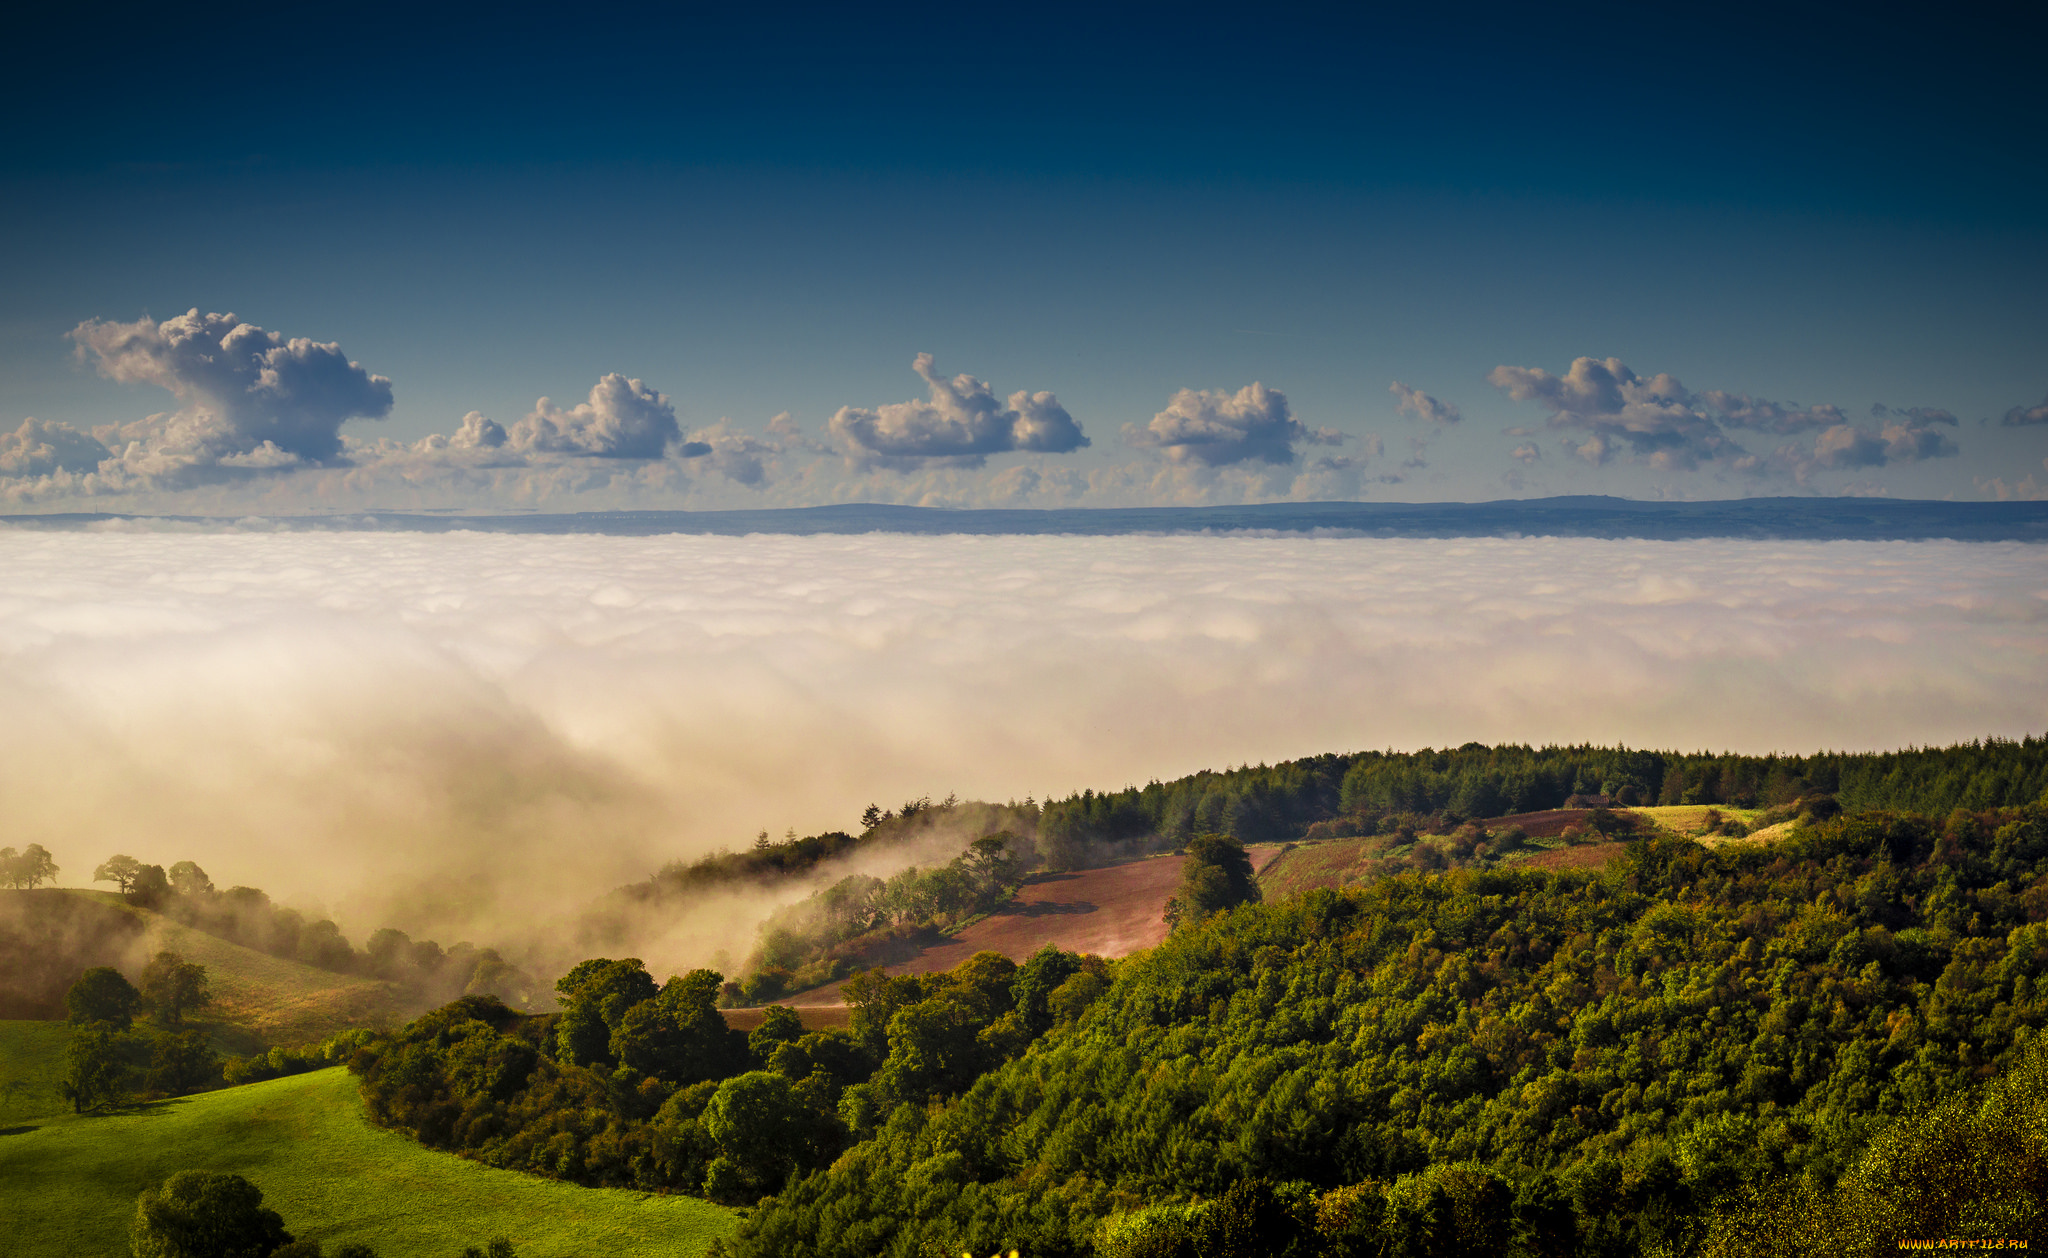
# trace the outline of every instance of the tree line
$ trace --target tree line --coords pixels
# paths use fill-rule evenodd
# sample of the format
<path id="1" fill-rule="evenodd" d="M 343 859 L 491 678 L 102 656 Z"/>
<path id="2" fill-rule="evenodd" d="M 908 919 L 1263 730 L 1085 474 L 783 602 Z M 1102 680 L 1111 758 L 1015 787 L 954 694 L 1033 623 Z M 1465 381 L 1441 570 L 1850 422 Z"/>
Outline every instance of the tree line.
<path id="1" fill-rule="evenodd" d="M 1915 811 L 1940 816 L 1954 810 L 2012 807 L 2042 799 L 2048 788 L 2048 739 L 2026 737 L 1886 752 L 1756 756 L 1633 750 L 1623 747 L 1464 744 L 1454 749 L 1321 755 L 1294 761 L 1212 772 L 1110 792 L 1087 791 L 1043 805 L 1036 836 L 1039 853 L 1054 868 L 1078 867 L 1123 854 L 1180 847 L 1197 833 L 1216 833 L 1247 843 L 1298 840 L 1315 824 L 1341 819 L 1369 827 L 1400 816 L 1430 816 L 1432 828 L 1565 807 L 1577 797 L 1585 805 L 1699 804 L 1765 808 L 1823 795 L 1847 810 Z"/>
<path id="2" fill-rule="evenodd" d="M 151 1097 L 178 1095 L 213 1085 L 220 1081 L 222 1064 L 203 1030 L 186 1027 L 185 1016 L 212 1003 L 205 969 L 172 951 L 160 951 L 145 965 L 138 987 L 112 966 L 86 969 L 66 993 L 65 1004 L 73 1033 L 66 1049 L 62 1094 L 78 1114 L 100 1112 L 127 1104 L 139 1093 Z M 148 1027 L 135 1027 L 138 1015 L 149 1019 Z"/>
<path id="3" fill-rule="evenodd" d="M 774 886 L 809 874 L 827 862 L 893 847 L 925 846 L 954 837 L 963 839 L 997 833 L 1010 834 L 1013 847 L 1032 853 L 1040 807 L 1032 800 L 999 804 L 948 797 L 938 803 L 925 796 L 905 801 L 898 809 L 886 810 L 872 804 L 865 809 L 859 834 L 835 830 L 799 838 L 792 829 L 779 841 L 760 831 L 751 846 L 737 850 L 722 848 L 692 861 L 671 861 L 645 880 L 619 888 L 586 915 L 582 933 L 593 940 L 626 933 L 617 922 L 646 907 L 684 903 L 709 891 L 725 888 Z"/>
<path id="4" fill-rule="evenodd" d="M 523 1015 L 486 996 L 464 997 L 392 1033 L 368 1038 L 351 1056 L 371 1121 L 486 1163 L 585 1184 L 700 1193 L 722 1202 L 752 1202 L 798 1173 L 816 1172 L 906 1107 L 917 1109 L 953 1095 L 1054 1028 L 1074 1022 L 1108 988 L 1109 962 L 1047 948 L 1020 965 L 992 952 L 979 953 L 950 973 L 906 977 L 867 970 L 846 984 L 852 1026 L 806 1032 L 796 1011 L 775 1005 L 751 1034 L 729 1029 L 715 1002 L 724 978 L 702 969 L 657 983 L 638 959 L 593 958 L 575 967 L 557 983 L 562 1009 L 555 1014 Z"/>
<path id="5" fill-rule="evenodd" d="M 59 870 L 51 854 L 39 844 L 31 843 L 19 852 L 13 847 L 0 848 L 0 883 L 14 889 L 34 889 L 44 882 L 53 882 Z"/>
<path id="6" fill-rule="evenodd" d="M 94 869 L 94 881 L 113 882 L 126 902 L 159 911 L 188 926 L 267 954 L 335 972 L 377 978 L 397 983 L 436 1004 L 467 992 L 489 991 L 522 1002 L 542 992 L 539 982 L 506 960 L 496 949 L 462 942 L 446 949 L 432 940 L 413 940 L 406 932 L 388 927 L 374 931 L 359 951 L 331 919 L 309 920 L 297 910 L 276 905 L 264 891 L 247 885 L 218 890 L 204 868 L 187 859 L 165 868 L 118 853 Z"/>

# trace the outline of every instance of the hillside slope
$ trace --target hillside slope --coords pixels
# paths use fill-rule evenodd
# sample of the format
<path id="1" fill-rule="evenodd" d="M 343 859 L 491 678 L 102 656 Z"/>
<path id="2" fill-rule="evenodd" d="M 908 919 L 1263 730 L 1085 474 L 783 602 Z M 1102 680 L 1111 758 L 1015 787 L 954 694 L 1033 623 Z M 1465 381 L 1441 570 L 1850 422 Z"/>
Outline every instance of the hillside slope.
<path id="1" fill-rule="evenodd" d="M 949 971 L 979 951 L 994 951 L 1020 962 L 1050 943 L 1067 951 L 1119 957 L 1160 944 L 1167 935 L 1163 912 L 1179 881 L 1184 857 L 1161 855 L 1065 873 L 1038 874 L 1029 879 L 1015 897 L 941 943 L 870 958 L 870 964 L 881 965 L 900 975 Z M 784 998 L 776 1002 L 801 1008 L 842 1004 L 839 984 L 830 984 Z M 1276 846 L 1248 847 L 1255 872 L 1279 854 Z"/>
<path id="2" fill-rule="evenodd" d="M 1301 894 L 1312 889 L 1341 887 L 1373 877 L 1380 861 L 1413 850 L 1392 835 L 1311 840 L 1294 846 L 1262 868 L 1258 879 L 1268 899 Z M 1499 858 L 1502 866 L 1557 870 L 1602 868 L 1626 848 L 1623 840 L 1568 844 L 1561 836 L 1568 826 L 1585 824 L 1593 812 L 1588 809 L 1552 809 L 1486 819 L 1480 823 L 1492 832 L 1519 827 L 1530 840 L 1530 845 Z M 1794 823 L 1782 823 L 1737 840 L 1705 832 L 1714 818 L 1727 818 L 1751 825 L 1762 810 L 1698 805 L 1640 807 L 1616 811 L 1640 819 L 1651 828 L 1712 847 L 1725 843 L 1771 842 L 1792 833 Z"/>
<path id="3" fill-rule="evenodd" d="M 67 888 L 0 892 L 0 934 L 0 982 L 8 991 L 0 1017 L 63 1017 L 62 993 L 85 967 L 114 966 L 134 981 L 155 951 L 170 950 L 206 967 L 213 1002 L 196 1021 L 215 1027 L 224 1046 L 246 1053 L 259 1045 L 307 1043 L 351 1026 L 389 1025 L 424 1011 L 425 1005 L 395 984 L 321 969 L 269 955 L 186 926 L 159 913 L 129 905 L 112 893 Z"/>
<path id="4" fill-rule="evenodd" d="M 371 1244 L 382 1258 L 446 1258 L 497 1234 L 511 1238 L 522 1258 L 601 1254 L 631 1258 L 698 1254 L 734 1224 L 731 1213 L 698 1199 L 585 1188 L 500 1170 L 425 1149 L 406 1137 L 372 1127 L 362 1117 L 355 1078 L 338 1068 L 195 1096 L 113 1116 L 89 1118 L 60 1114 L 0 1129 L 0 1233 L 10 1254 L 110 1258 L 128 1254 L 127 1231 L 138 1192 L 179 1169 L 206 1169 L 241 1174 L 255 1183 L 295 1236 L 319 1241 L 330 1249 L 352 1240 Z"/>

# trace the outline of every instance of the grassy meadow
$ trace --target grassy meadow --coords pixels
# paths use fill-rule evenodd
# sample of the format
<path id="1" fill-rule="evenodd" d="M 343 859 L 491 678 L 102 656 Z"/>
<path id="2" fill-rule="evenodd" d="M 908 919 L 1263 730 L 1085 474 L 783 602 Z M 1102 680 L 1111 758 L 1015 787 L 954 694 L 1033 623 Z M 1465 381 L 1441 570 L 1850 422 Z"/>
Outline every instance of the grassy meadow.
<path id="1" fill-rule="evenodd" d="M 395 984 L 376 979 L 340 974 L 261 952 L 181 924 L 160 914 L 148 913 L 145 935 L 150 953 L 167 949 L 206 967 L 211 1003 L 199 1013 L 202 1020 L 237 1029 L 261 1045 L 309 1043 L 351 1027 L 396 1025 L 424 1011 Z"/>
<path id="2" fill-rule="evenodd" d="M 425 1149 L 400 1135 L 375 1128 L 362 1119 L 355 1078 L 338 1068 L 183 1098 L 111 1116 L 81 1117 L 67 1113 L 53 1091 L 66 1030 L 54 1023 L 0 1022 L 0 1077 L 39 1080 L 44 1088 L 0 1113 L 0 1242 L 9 1254 L 78 1258 L 114 1258 L 128 1253 L 127 1232 L 139 1191 L 182 1168 L 240 1173 L 257 1185 L 293 1234 L 332 1247 L 352 1240 L 371 1244 L 382 1258 L 448 1258 L 497 1234 L 510 1238 L 523 1258 L 686 1256 L 700 1253 L 735 1224 L 734 1213 L 697 1199 L 574 1186 L 495 1169 Z"/>

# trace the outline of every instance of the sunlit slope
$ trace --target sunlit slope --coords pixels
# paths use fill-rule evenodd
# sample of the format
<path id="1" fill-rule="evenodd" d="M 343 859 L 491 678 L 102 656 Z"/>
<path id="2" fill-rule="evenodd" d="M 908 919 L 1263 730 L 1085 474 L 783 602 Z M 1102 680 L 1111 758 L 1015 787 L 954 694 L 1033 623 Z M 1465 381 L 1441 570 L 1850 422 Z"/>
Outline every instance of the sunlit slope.
<path id="1" fill-rule="evenodd" d="M 1163 913 L 1182 876 L 1184 861 L 1180 856 L 1161 855 L 1075 871 L 1037 874 L 1026 882 L 1015 897 L 938 944 L 911 945 L 897 955 L 870 957 L 867 962 L 899 975 L 949 971 L 980 951 L 995 951 L 1019 963 L 1048 944 L 1068 951 L 1118 957 L 1156 946 L 1168 935 Z M 797 1007 L 838 1006 L 844 999 L 839 982 L 783 997 L 777 1002 Z M 1246 848 L 1255 872 L 1265 867 L 1281 849 L 1271 844 Z"/>
<path id="2" fill-rule="evenodd" d="M 90 965 L 113 965 L 135 979 L 149 956 L 166 948 L 206 967 L 213 1003 L 196 1015 L 202 1023 L 221 1023 L 244 1034 L 224 1036 L 241 1052 L 254 1045 L 242 1042 L 252 1038 L 265 1044 L 308 1042 L 349 1027 L 397 1023 L 424 1010 L 394 983 L 336 973 L 269 955 L 191 928 L 161 914 L 126 904 L 114 893 L 75 889 L 0 893 L 0 895 L 61 897 L 76 937 L 109 941 L 68 958 L 74 972 Z M 114 919 L 126 919 L 118 925 L 139 924 L 140 930 L 87 929 L 117 925 Z"/>
<path id="3" fill-rule="evenodd" d="M 511 1238 L 522 1258 L 567 1258 L 571 1255 L 684 1256 L 700 1253 L 734 1223 L 730 1212 L 696 1199 L 583 1188 L 486 1167 L 427 1149 L 362 1119 L 355 1078 L 336 1068 L 169 1102 L 137 1113 L 95 1118 L 58 1115 L 0 1128 L 0 1247 L 10 1254 L 116 1258 L 128 1254 L 127 1231 L 138 1192 L 177 1170 L 192 1168 L 238 1173 L 255 1182 L 295 1236 L 318 1240 L 330 1250 L 350 1240 L 371 1244 L 382 1258 L 446 1258 L 497 1234 Z"/>
<path id="4" fill-rule="evenodd" d="M 1403 843 L 1391 835 L 1314 840 L 1291 846 L 1259 871 L 1259 882 L 1267 898 L 1280 898 L 1318 888 L 1336 888 L 1370 877 L 1377 861 L 1413 852 L 1413 843 Z M 1515 824 L 1531 836 L 1526 846 L 1503 857 L 1500 865 L 1543 869 L 1599 869 L 1625 848 L 1625 841 L 1604 841 L 1572 846 L 1558 836 L 1567 824 L 1583 822 L 1588 810 L 1558 810 L 1489 819 L 1482 823 L 1495 831 Z M 1711 846 L 1727 843 L 1771 842 L 1792 832 L 1797 822 L 1783 822 L 1739 838 L 1704 833 L 1715 817 L 1753 824 L 1762 810 L 1723 806 L 1686 805 L 1630 808 L 1626 813 L 1647 820 L 1655 828 Z"/>
<path id="5" fill-rule="evenodd" d="M 309 1042 L 350 1027 L 387 1025 L 403 1021 L 425 1009 L 394 983 L 340 974 L 259 952 L 183 925 L 159 914 L 147 913 L 145 937 L 151 953 L 167 949 L 206 967 L 213 1001 L 204 1016 L 248 1029 L 267 1044 Z"/>
<path id="6" fill-rule="evenodd" d="M 70 1039 L 70 1029 L 65 1023 L 27 1020 L 0 1020 L 0 1132 L 47 1114 L 59 1113 L 67 1109 L 59 1091 L 63 1070 L 63 1052 Z"/>

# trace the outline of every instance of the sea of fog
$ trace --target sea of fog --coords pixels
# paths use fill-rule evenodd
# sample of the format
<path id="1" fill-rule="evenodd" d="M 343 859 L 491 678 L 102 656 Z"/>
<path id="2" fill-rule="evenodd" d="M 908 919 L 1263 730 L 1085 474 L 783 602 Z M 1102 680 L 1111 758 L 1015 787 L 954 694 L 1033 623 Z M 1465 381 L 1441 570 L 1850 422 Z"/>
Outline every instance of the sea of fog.
<path id="1" fill-rule="evenodd" d="M 44 843 L 74 886 L 115 850 L 158 864 L 194 858 L 221 884 L 246 883 L 338 917 L 355 936 L 386 922 L 443 938 L 514 931 L 678 857 L 751 842 L 757 831 L 855 829 L 863 807 L 922 795 L 1021 800 L 1334 750 L 1494 742 L 1590 742 L 1750 751 L 1881 748 L 2042 731 L 2048 707 L 2048 548 L 2018 543 L 1360 539 L 1230 536 L 532 536 L 455 533 L 106 533 L 0 530 L 0 844 Z"/>

